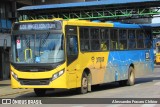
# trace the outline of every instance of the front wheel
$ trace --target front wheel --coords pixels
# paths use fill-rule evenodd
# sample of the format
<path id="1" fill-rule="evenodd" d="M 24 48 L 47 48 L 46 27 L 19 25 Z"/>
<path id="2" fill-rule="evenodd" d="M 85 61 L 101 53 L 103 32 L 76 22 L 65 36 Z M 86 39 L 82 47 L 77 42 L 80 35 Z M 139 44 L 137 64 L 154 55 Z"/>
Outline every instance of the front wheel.
<path id="1" fill-rule="evenodd" d="M 84 72 L 82 76 L 81 83 L 81 87 L 78 89 L 79 93 L 84 94 L 88 92 L 88 78 L 86 73 Z"/>
<path id="2" fill-rule="evenodd" d="M 41 97 L 45 95 L 46 91 L 46 89 L 34 89 L 35 94 L 39 97 Z"/>

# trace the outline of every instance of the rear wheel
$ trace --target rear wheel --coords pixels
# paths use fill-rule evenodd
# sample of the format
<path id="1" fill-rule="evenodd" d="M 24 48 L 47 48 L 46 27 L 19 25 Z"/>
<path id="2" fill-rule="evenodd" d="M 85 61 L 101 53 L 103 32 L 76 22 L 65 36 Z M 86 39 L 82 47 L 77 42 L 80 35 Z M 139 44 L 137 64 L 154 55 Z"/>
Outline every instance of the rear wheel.
<path id="1" fill-rule="evenodd" d="M 81 83 L 81 87 L 77 90 L 79 90 L 79 93 L 84 94 L 88 92 L 88 78 L 86 73 L 84 72 L 82 76 Z"/>
<path id="2" fill-rule="evenodd" d="M 128 73 L 128 78 L 127 85 L 131 86 L 135 84 L 135 75 L 134 68 L 132 67 L 130 67 Z"/>
<path id="3" fill-rule="evenodd" d="M 119 81 L 119 85 L 122 86 L 126 86 L 127 85 L 131 86 L 135 84 L 135 75 L 134 68 L 133 67 L 129 67 L 128 74 L 128 79 L 127 80 L 123 80 Z"/>
<path id="4" fill-rule="evenodd" d="M 44 96 L 46 92 L 46 89 L 34 89 L 35 94 L 40 97 Z"/>

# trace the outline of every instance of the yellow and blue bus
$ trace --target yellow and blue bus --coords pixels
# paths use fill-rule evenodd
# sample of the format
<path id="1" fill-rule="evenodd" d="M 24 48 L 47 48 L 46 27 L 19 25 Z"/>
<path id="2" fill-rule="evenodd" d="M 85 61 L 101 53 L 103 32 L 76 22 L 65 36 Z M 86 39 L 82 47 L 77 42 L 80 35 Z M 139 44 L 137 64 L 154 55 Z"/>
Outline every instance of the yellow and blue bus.
<path id="1" fill-rule="evenodd" d="M 32 88 L 37 96 L 44 96 L 47 89 L 72 89 L 76 88 L 82 94 L 86 93 L 91 90 L 91 85 L 101 84 L 105 83 L 118 81 L 121 85 L 134 85 L 135 81 L 135 77 L 152 72 L 154 67 L 154 57 L 152 45 L 152 37 L 150 28 L 134 24 L 126 24 L 107 22 L 97 22 L 81 20 L 46 19 L 48 20 L 29 20 L 17 22 L 13 24 L 12 31 L 12 39 L 11 72 L 11 82 L 12 88 Z"/>
<path id="2" fill-rule="evenodd" d="M 160 63 L 160 42 L 157 42 L 156 45 L 156 50 L 155 61 L 158 66 Z"/>

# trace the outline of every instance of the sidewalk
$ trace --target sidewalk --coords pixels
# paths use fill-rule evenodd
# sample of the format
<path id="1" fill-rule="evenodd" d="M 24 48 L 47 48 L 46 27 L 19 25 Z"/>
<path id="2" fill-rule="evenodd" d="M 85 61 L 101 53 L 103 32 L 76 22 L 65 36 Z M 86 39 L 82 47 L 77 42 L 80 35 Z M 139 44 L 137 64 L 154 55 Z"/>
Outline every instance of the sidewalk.
<path id="1" fill-rule="evenodd" d="M 10 87 L 11 81 L 9 80 L 0 80 L 0 87 L 4 86 L 8 86 L 9 85 Z"/>
<path id="2" fill-rule="evenodd" d="M 5 96 L 11 95 L 23 93 L 27 92 L 31 92 L 34 90 L 30 89 L 13 89 L 11 88 L 11 84 L 10 80 L 0 80 L 0 98 L 7 97 Z"/>

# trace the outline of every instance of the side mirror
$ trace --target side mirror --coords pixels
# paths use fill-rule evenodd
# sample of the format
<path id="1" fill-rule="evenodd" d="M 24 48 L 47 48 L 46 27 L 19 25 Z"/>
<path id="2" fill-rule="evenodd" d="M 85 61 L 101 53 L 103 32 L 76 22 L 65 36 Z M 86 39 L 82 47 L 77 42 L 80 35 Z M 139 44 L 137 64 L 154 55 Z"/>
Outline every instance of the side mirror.
<path id="1" fill-rule="evenodd" d="M 3 44 L 3 49 L 6 50 L 7 46 L 7 40 L 5 38 Z"/>

